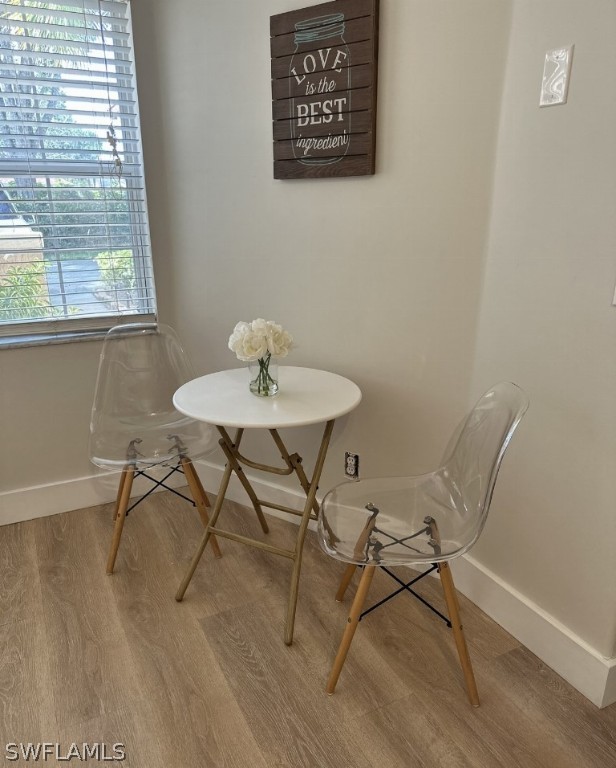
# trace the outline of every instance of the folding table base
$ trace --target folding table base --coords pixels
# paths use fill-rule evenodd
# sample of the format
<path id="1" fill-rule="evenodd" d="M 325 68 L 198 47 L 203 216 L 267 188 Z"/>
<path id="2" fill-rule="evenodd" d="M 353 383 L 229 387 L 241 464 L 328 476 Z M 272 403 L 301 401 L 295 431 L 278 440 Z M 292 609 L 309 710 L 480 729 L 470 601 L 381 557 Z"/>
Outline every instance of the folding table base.
<path id="1" fill-rule="evenodd" d="M 284 642 L 288 645 L 292 644 L 302 558 L 303 546 L 309 522 L 317 517 L 319 509 L 316 495 L 335 420 L 329 420 L 325 426 L 312 478 L 308 478 L 302 464 L 301 455 L 289 453 L 276 429 L 268 429 L 280 453 L 285 466 L 277 467 L 252 461 L 243 456 L 239 451 L 244 429 L 238 429 L 233 441 L 224 427 L 217 427 L 221 437 L 219 443 L 226 457 L 227 461 L 210 520 L 188 570 L 176 593 L 176 600 L 181 602 L 211 536 L 225 538 L 257 548 L 290 559 L 293 565 L 284 631 Z M 217 527 L 218 518 L 221 511 L 232 473 L 238 477 L 249 497 L 264 533 L 268 533 L 269 529 L 262 508 L 266 507 L 286 512 L 301 517 L 294 549 L 285 549 Z M 282 475 L 295 474 L 306 496 L 303 510 L 299 511 L 286 506 L 268 502 L 258 498 L 243 470 L 243 464 L 259 471 Z"/>

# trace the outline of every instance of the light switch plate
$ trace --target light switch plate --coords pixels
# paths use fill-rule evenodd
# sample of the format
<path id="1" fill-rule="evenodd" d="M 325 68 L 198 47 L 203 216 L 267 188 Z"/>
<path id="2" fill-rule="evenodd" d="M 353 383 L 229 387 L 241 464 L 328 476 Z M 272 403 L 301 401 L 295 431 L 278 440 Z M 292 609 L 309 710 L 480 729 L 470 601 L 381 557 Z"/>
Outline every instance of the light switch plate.
<path id="1" fill-rule="evenodd" d="M 567 99 L 574 45 L 548 51 L 545 56 L 543 76 L 540 95 L 540 107 L 557 105 L 566 103 Z"/>

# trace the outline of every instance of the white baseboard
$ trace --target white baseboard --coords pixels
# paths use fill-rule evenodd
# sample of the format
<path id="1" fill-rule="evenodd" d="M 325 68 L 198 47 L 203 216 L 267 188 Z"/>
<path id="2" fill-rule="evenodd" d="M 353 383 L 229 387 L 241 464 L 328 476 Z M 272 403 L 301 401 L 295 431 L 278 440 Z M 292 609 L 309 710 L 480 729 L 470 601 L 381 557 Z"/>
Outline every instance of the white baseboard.
<path id="1" fill-rule="evenodd" d="M 0 526 L 52 515 L 115 501 L 120 474 L 119 472 L 102 473 L 44 485 L 36 486 L 0 493 Z M 137 478 L 133 486 L 133 495 L 147 492 L 151 486 L 147 479 Z M 179 487 L 186 484 L 183 476 L 176 473 L 165 482 L 171 487 Z M 157 479 L 162 479 L 161 470 L 151 472 Z"/>
<path id="2" fill-rule="evenodd" d="M 457 589 L 597 706 L 604 707 L 616 702 L 616 658 L 606 659 L 568 628 L 469 555 L 457 560 L 453 566 Z M 0 494 L 0 525 L 7 524 L 114 501 L 118 476 L 102 474 Z M 303 493 L 278 484 L 251 477 L 251 482 L 259 498 L 274 503 L 283 504 L 299 510 L 303 507 Z M 198 465 L 199 473 L 207 490 L 211 492 L 217 489 L 222 475 L 222 467 L 211 462 L 199 461 Z M 247 495 L 237 478 L 233 475 L 226 497 L 243 504 L 250 503 Z M 298 523 L 298 518 L 280 511 L 267 509 L 268 514 Z M 183 477 L 176 475 L 169 484 L 175 487 L 183 483 Z M 146 483 L 142 480 L 135 483 L 135 492 L 140 490 L 138 482 Z"/>
<path id="3" fill-rule="evenodd" d="M 616 701 L 616 659 L 606 659 L 567 627 L 470 556 L 466 555 L 456 560 L 452 567 L 455 577 L 456 588 L 473 602 L 483 611 L 597 706 L 604 707 Z"/>
<path id="4" fill-rule="evenodd" d="M 608 660 L 609 666 L 602 702 L 597 706 L 601 707 L 605 707 L 616 702 L 616 660 L 613 659 Z"/>

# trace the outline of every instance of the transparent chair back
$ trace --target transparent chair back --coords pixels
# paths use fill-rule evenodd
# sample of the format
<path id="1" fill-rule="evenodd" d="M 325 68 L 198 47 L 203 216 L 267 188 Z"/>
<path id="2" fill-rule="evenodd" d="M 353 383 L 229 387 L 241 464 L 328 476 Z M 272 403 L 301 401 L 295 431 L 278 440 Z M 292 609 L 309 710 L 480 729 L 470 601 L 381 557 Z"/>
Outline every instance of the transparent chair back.
<path id="1" fill-rule="evenodd" d="M 109 331 L 103 344 L 91 417 L 89 450 L 91 461 L 98 466 L 109 469 L 119 469 L 131 464 L 137 468 L 164 463 L 186 455 L 194 459 L 212 450 L 216 444 L 214 428 L 184 416 L 175 409 L 172 402 L 174 393 L 181 385 L 194 377 L 193 370 L 176 334 L 170 327 L 160 324 L 131 324 L 118 326 Z"/>
<path id="2" fill-rule="evenodd" d="M 369 479 L 339 485 L 327 494 L 321 506 L 319 522 L 319 537 L 322 548 L 333 557 L 351 563 L 400 565 L 423 561 L 436 562 L 448 560 L 463 554 L 475 543 L 485 523 L 501 461 L 513 434 L 528 406 L 526 394 L 514 384 L 504 381 L 485 393 L 452 437 L 440 466 L 433 472 L 419 476 Z"/>

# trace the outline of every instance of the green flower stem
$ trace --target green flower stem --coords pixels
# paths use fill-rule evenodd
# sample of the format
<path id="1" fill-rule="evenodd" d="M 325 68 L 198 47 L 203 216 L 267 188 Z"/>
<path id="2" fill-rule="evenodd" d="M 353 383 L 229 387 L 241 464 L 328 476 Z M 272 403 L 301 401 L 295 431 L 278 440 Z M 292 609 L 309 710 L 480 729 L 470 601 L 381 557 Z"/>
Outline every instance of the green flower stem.
<path id="1" fill-rule="evenodd" d="M 266 356 L 258 359 L 259 371 L 257 378 L 257 389 L 259 393 L 269 394 L 270 386 L 276 383 L 269 372 L 269 367 L 271 359 L 271 353 L 268 353 Z"/>

